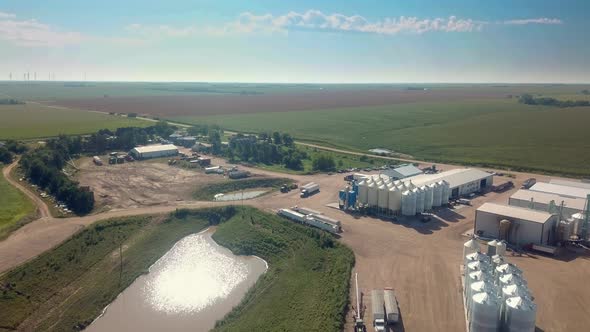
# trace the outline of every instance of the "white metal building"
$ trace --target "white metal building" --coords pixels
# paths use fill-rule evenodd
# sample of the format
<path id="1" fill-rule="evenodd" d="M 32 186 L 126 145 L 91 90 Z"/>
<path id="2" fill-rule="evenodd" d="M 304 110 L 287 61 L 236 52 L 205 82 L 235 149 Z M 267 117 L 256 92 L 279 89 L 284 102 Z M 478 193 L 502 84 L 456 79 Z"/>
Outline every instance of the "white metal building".
<path id="1" fill-rule="evenodd" d="M 163 157 L 169 156 L 173 156 L 178 154 L 178 149 L 175 145 L 169 144 L 163 145 L 153 145 L 137 147 L 132 149 L 130 153 L 134 158 L 139 159 L 145 159 Z"/>
<path id="2" fill-rule="evenodd" d="M 504 205 L 492 203 L 485 203 L 476 210 L 474 232 L 483 237 L 500 238 L 500 221 L 507 220 L 510 222 L 506 241 L 513 244 L 520 246 L 528 244 L 550 244 L 555 236 L 555 228 L 558 217 L 547 212 L 533 210 L 515 206 Z"/>
<path id="3" fill-rule="evenodd" d="M 552 184 L 562 185 L 581 188 L 590 189 L 590 182 L 586 182 L 574 181 L 555 179 L 551 179 L 550 182 Z"/>
<path id="4" fill-rule="evenodd" d="M 548 193 L 556 194 L 561 196 L 565 196 L 586 199 L 587 196 L 590 195 L 590 188 L 586 188 L 577 186 L 577 187 L 560 184 L 552 183 L 548 183 L 538 182 L 528 190 L 534 191 Z"/>
<path id="5" fill-rule="evenodd" d="M 491 187 L 493 183 L 493 174 L 476 169 L 468 168 L 459 168 L 435 174 L 422 174 L 404 179 L 403 181 L 407 183 L 411 182 L 413 184 L 418 187 L 430 184 L 444 180 L 449 183 L 450 193 L 450 198 L 455 198 L 485 189 Z"/>
<path id="6" fill-rule="evenodd" d="M 420 169 L 411 164 L 410 164 L 402 166 L 392 169 L 384 171 L 380 173 L 387 175 L 394 180 L 400 179 L 403 179 L 421 174 L 424 173 Z"/>
<path id="7" fill-rule="evenodd" d="M 534 191 L 526 190 L 519 190 L 509 198 L 509 205 L 522 207 L 536 210 L 549 212 L 549 206 L 551 201 L 554 201 L 558 210 L 560 209 L 563 202 L 562 219 L 569 219 L 571 216 L 584 210 L 586 200 L 579 198 L 562 196 L 555 194 Z"/>

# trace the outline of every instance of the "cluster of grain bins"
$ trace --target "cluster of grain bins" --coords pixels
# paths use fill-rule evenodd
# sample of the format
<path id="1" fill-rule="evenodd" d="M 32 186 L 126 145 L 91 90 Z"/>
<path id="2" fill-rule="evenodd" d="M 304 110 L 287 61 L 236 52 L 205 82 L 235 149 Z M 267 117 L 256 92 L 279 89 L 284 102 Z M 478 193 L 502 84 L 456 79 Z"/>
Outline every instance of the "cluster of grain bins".
<path id="1" fill-rule="evenodd" d="M 335 234 L 341 233 L 341 225 L 340 221 L 330 218 L 320 213 L 320 212 L 305 208 L 297 207 L 297 206 L 290 209 L 279 209 L 278 214 L 289 219 L 300 223 L 318 228 L 329 232 Z"/>
<path id="2" fill-rule="evenodd" d="M 464 299 L 467 315 L 469 332 L 484 331 L 535 331 L 536 307 L 521 270 L 517 267 L 504 261 L 505 243 L 495 241 L 488 243 L 488 251 L 487 255 L 480 252 L 480 246 L 474 238 L 465 243 L 463 249 L 464 283 Z"/>

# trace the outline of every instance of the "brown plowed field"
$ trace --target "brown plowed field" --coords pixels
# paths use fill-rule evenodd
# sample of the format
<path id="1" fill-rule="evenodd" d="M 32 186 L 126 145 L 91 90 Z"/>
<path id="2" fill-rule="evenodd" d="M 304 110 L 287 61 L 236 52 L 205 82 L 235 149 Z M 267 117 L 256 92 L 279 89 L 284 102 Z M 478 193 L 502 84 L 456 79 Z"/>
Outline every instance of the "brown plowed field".
<path id="1" fill-rule="evenodd" d="M 188 116 L 236 114 L 325 109 L 368 106 L 378 106 L 402 103 L 423 102 L 448 102 L 472 99 L 500 98 L 504 96 L 504 92 L 489 90 L 476 90 L 464 88 L 432 90 L 423 91 L 419 90 L 383 89 L 350 90 L 346 89 L 330 90 L 319 90 L 311 92 L 302 92 L 287 94 L 241 95 L 230 94 L 226 95 L 196 95 L 124 97 L 91 98 L 79 99 L 66 99 L 53 101 L 51 104 L 80 109 L 104 112 L 126 113 L 133 112 L 158 116 Z"/>

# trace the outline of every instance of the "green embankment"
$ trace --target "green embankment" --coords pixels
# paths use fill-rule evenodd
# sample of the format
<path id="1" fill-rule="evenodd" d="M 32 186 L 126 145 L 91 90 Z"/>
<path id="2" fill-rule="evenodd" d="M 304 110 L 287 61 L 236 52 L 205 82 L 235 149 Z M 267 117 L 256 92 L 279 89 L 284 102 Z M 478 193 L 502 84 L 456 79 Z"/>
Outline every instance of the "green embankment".
<path id="1" fill-rule="evenodd" d="M 134 126 L 137 127 L 145 127 L 155 124 L 151 122 L 113 115 L 103 114 L 99 113 L 56 108 L 31 103 L 23 105 L 0 105 L 0 139 L 25 139 L 49 137 L 56 136 L 60 134 L 72 135 L 79 134 L 89 134 L 105 128 L 113 130 L 117 128 Z"/>
<path id="2" fill-rule="evenodd" d="M 238 253 L 259 255 L 270 263 L 269 270 L 248 293 L 243 303 L 228 315 L 219 329 L 235 330 L 237 325 L 249 331 L 255 330 L 266 331 L 279 329 L 290 330 L 340 330 L 348 297 L 348 282 L 354 258 L 350 250 L 336 243 L 331 236 L 250 208 L 225 207 L 215 209 L 179 210 L 168 216 L 145 216 L 122 218 L 100 222 L 80 232 L 58 247 L 5 274 L 0 277 L 0 331 L 19 329 L 42 331 L 75 331 L 87 326 L 120 293 L 179 240 L 187 235 L 196 233 L 210 225 L 222 223 L 215 235 L 217 241 Z M 122 243 L 123 251 L 123 273 L 119 274 L 119 247 Z M 260 316 L 266 310 L 272 313 Z"/>
<path id="3" fill-rule="evenodd" d="M 205 122 L 218 124 L 228 129 L 249 132 L 259 132 L 268 128 L 289 133 L 298 139 L 330 146 L 362 151 L 377 147 L 381 147 L 408 154 L 420 159 L 442 162 L 455 162 L 467 164 L 504 167 L 519 170 L 544 171 L 576 176 L 590 176 L 590 152 L 590 132 L 586 126 L 590 121 L 590 107 L 564 108 L 522 105 L 513 99 L 469 100 L 454 102 L 400 104 L 387 106 L 291 112 L 285 112 L 207 117 L 186 117 L 176 119 L 185 122 Z"/>
<path id="4" fill-rule="evenodd" d="M 32 214 L 35 210 L 33 203 L 21 192 L 8 183 L 4 177 L 0 174 L 0 240 L 8 236 L 13 231 L 23 225 L 22 222 L 28 216 Z M 2 166 L 0 166 L 0 172 L 2 172 Z"/>
<path id="5" fill-rule="evenodd" d="M 229 179 L 223 182 L 209 184 L 198 188 L 193 194 L 193 198 L 197 200 L 213 200 L 215 195 L 219 193 L 227 193 L 250 189 L 263 188 L 277 189 L 284 184 L 289 184 L 293 182 L 292 180 L 283 178 L 248 178 L 250 179 L 229 180 Z"/>

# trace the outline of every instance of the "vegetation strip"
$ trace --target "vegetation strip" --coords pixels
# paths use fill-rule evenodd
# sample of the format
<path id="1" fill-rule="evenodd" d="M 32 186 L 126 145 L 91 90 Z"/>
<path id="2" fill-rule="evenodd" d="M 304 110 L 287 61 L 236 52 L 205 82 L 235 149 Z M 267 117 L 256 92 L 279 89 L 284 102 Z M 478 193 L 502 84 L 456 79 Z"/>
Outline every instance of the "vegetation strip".
<path id="1" fill-rule="evenodd" d="M 261 330 L 318 330 L 337 331 L 341 329 L 348 299 L 348 283 L 354 257 L 349 249 L 337 243 L 332 236 L 248 207 L 231 207 L 195 210 L 179 210 L 165 217 L 143 216 L 113 219 L 98 223 L 82 231 L 53 250 L 45 253 L 33 260 L 0 276 L 2 291 L 0 298 L 0 329 L 76 331 L 88 326 L 115 297 L 142 274 L 179 240 L 187 235 L 197 233 L 210 225 L 220 225 L 214 239 L 237 254 L 258 255 L 269 263 L 269 270 L 247 294 L 242 303 L 217 325 L 218 330 L 244 331 Z M 123 249 L 123 270 L 120 269 L 119 247 Z M 260 314 L 273 308 L 273 316 Z"/>
<path id="2" fill-rule="evenodd" d="M 14 230 L 23 225 L 26 217 L 34 213 L 35 208 L 31 201 L 21 192 L 16 188 L 9 184 L 4 177 L 0 175 L 0 241 L 6 237 Z M 0 163 L 0 172 L 2 172 L 2 167 Z"/>

